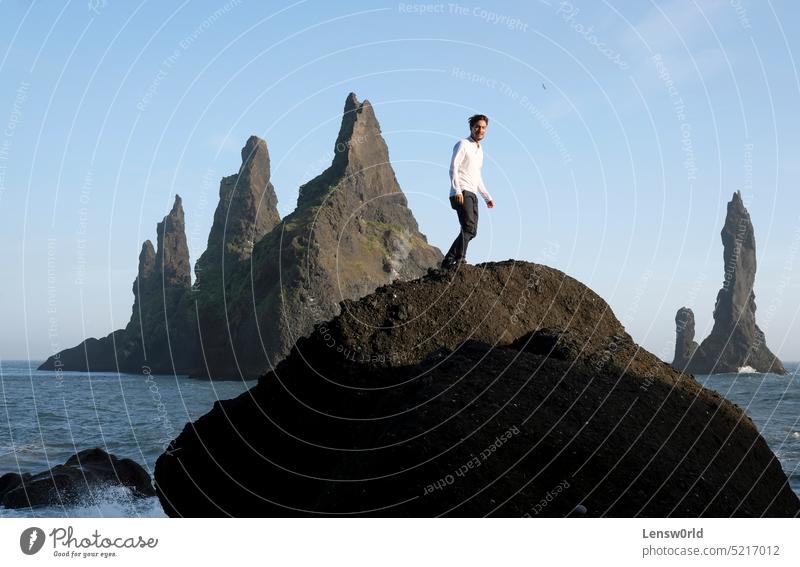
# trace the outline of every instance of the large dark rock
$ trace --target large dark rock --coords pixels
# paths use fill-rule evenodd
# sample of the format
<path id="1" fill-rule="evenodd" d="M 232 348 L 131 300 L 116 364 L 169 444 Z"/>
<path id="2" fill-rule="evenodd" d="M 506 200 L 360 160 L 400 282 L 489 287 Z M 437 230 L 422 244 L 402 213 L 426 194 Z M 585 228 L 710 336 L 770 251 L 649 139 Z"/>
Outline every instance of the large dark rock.
<path id="1" fill-rule="evenodd" d="M 156 489 L 165 511 L 172 516 L 262 516 L 343 515 L 412 516 L 567 516 L 579 509 L 588 516 L 795 516 L 800 506 L 777 459 L 746 415 L 738 408 L 635 344 L 603 299 L 569 276 L 544 266 L 511 260 L 466 267 L 452 274 L 433 270 L 420 279 L 383 286 L 361 300 L 342 302 L 340 315 L 315 327 L 274 370 L 261 377 L 257 386 L 235 399 L 217 403 L 211 411 L 186 427 L 155 464 Z"/>
<path id="2" fill-rule="evenodd" d="M 721 235 L 723 245 L 724 279 L 722 287 L 718 293 L 714 310 L 714 325 L 712 331 L 696 350 L 694 355 L 675 368 L 696 374 L 733 373 L 744 367 L 750 367 L 758 372 L 784 374 L 786 370 L 779 359 L 767 347 L 764 334 L 755 321 L 756 306 L 753 288 L 756 271 L 756 256 L 754 231 L 750 216 L 743 203 L 741 195 L 737 190 L 728 204 L 726 219 Z M 676 343 L 676 354 L 679 347 Z M 684 340 L 679 336 L 678 341 Z"/>
<path id="3" fill-rule="evenodd" d="M 684 370 L 693 356 L 698 347 L 697 343 L 694 341 L 695 331 L 695 321 L 693 311 L 687 307 L 683 307 L 678 310 L 675 317 L 676 329 L 676 342 L 675 353 L 672 366 L 680 371 Z"/>
<path id="4" fill-rule="evenodd" d="M 115 486 L 127 487 L 133 497 L 146 497 L 155 495 L 149 474 L 137 463 L 130 459 L 120 459 L 98 448 L 81 451 L 71 457 L 62 465 L 58 465 L 47 471 L 35 474 L 23 474 L 9 473 L 0 477 L 0 504 L 8 508 L 20 508 L 71 504 L 91 497 L 95 490 Z"/>

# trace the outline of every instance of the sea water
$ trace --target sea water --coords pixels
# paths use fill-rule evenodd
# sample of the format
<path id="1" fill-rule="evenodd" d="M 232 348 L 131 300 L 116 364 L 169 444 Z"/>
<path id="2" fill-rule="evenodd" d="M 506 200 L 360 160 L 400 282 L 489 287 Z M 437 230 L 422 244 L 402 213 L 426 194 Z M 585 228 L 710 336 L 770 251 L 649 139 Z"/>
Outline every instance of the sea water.
<path id="1" fill-rule="evenodd" d="M 37 371 L 38 361 L 1 361 L 0 366 L 0 476 L 8 472 L 40 472 L 62 463 L 77 451 L 98 447 L 121 458 L 131 458 L 145 467 L 151 475 L 156 461 L 168 442 L 179 434 L 187 423 L 207 413 L 216 401 L 232 398 L 255 385 L 255 381 L 209 381 L 171 375 L 63 372 L 59 375 L 53 372 Z M 794 491 L 800 493 L 800 363 L 786 364 L 789 373 L 785 376 L 751 373 L 700 375 L 696 377 L 702 385 L 715 390 L 747 412 L 779 459 Z M 82 501 L 66 506 L 13 510 L 0 507 L 0 517 L 163 517 L 164 513 L 157 498 L 132 498 L 127 488 L 106 487 L 87 494 Z"/>
<path id="2" fill-rule="evenodd" d="M 751 368 L 745 367 L 735 374 L 696 375 L 696 379 L 704 386 L 715 391 L 743 409 L 753 421 L 771 449 L 777 456 L 789 480 L 790 486 L 800 496 L 800 363 L 792 362 L 783 364 L 787 370 L 787 375 L 752 372 Z"/>
<path id="3" fill-rule="evenodd" d="M 186 424 L 211 410 L 215 401 L 233 398 L 255 385 L 256 381 L 211 381 L 168 375 L 36 371 L 40 361 L 0 361 L 0 474 L 46 471 L 82 450 L 98 447 L 120 458 L 130 458 L 143 466 L 152 476 L 155 462 L 170 440 L 178 436 Z M 165 515 L 157 498 L 133 498 L 127 488 L 117 486 L 98 489 L 73 505 L 13 510 L 0 507 L 0 517 L 161 517 Z"/>

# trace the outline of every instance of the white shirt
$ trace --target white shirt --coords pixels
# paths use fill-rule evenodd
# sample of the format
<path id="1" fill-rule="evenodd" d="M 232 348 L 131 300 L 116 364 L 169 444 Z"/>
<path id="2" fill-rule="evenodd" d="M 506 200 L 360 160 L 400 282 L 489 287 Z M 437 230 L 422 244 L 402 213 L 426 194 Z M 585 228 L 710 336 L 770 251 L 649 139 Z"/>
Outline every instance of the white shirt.
<path id="1" fill-rule="evenodd" d="M 455 144 L 449 170 L 451 182 L 450 196 L 458 195 L 463 191 L 469 191 L 475 194 L 480 193 L 486 202 L 492 201 L 492 198 L 486 189 L 481 176 L 481 170 L 483 163 L 483 151 L 481 146 L 470 138 L 465 138 L 460 140 Z"/>

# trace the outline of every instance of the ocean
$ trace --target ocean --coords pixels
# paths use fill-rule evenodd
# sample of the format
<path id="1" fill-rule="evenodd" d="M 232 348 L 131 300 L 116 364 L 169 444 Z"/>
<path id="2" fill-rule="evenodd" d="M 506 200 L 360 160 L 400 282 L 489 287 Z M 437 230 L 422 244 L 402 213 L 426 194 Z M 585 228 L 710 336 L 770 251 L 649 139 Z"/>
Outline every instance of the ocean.
<path id="1" fill-rule="evenodd" d="M 133 459 L 152 474 L 157 459 L 171 439 L 177 436 L 188 422 L 195 420 L 210 410 L 215 401 L 233 398 L 255 385 L 257 381 L 211 381 L 171 375 L 63 372 L 59 378 L 55 372 L 35 370 L 42 361 L 10 361 L 0 361 L 0 475 L 10 472 L 41 472 L 65 461 L 80 450 L 98 447 L 118 457 Z M 0 517 L 165 517 L 158 498 L 132 498 L 125 488 L 106 488 L 88 496 L 73 506 L 13 510 L 0 507 Z"/>
<path id="2" fill-rule="evenodd" d="M 0 361 L 0 475 L 10 472 L 41 472 L 61 463 L 80 450 L 99 447 L 121 458 L 130 458 L 141 464 L 152 474 L 156 460 L 170 440 L 177 436 L 188 422 L 195 420 L 211 409 L 215 401 L 234 397 L 255 385 L 255 381 L 211 381 L 191 379 L 185 376 L 63 372 L 59 378 L 54 372 L 36 371 L 40 361 Z M 794 491 L 800 495 L 800 363 L 787 363 L 787 376 L 751 373 L 697 376 L 699 383 L 716 391 L 746 411 L 780 460 Z M 158 498 L 131 498 L 126 489 L 106 488 L 86 496 L 85 500 L 68 506 L 13 510 L 0 507 L 0 517 L 164 517 Z"/>

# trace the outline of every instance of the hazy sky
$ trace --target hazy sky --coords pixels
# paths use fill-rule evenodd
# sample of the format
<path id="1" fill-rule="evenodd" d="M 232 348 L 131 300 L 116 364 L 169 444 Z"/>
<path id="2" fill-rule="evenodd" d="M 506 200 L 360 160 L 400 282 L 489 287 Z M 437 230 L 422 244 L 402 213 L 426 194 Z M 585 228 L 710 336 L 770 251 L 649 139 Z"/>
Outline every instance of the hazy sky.
<path id="1" fill-rule="evenodd" d="M 413 3 L 300 1 L 292 3 L 243 0 L 174 3 L 97 0 L 64 3 L 3 0 L 0 4 L 0 238 L 4 276 L 0 285 L 0 358 L 43 358 L 55 351 L 124 326 L 130 316 L 138 253 L 178 193 L 183 197 L 192 265 L 205 248 L 221 178 L 238 170 L 241 147 L 251 133 L 267 139 L 281 215 L 293 211 L 299 186 L 329 165 L 345 99 L 350 90 L 374 105 L 397 177 L 428 240 L 445 252 L 457 231 L 456 217 L 448 205 L 448 163 L 455 140 L 468 135 L 466 118 L 477 111 L 489 115 L 483 177 L 498 206 L 490 211 L 481 205 L 479 231 L 467 257 L 471 263 L 512 258 L 545 262 L 579 279 L 605 298 L 636 341 L 668 361 L 674 352 L 674 312 L 683 305 L 695 309 L 698 342 L 710 331 L 715 297 L 724 277 L 720 233 L 730 195 L 740 189 L 754 222 L 758 255 L 757 318 L 771 348 L 785 360 L 800 360 L 800 256 L 799 166 L 800 96 L 797 2 L 702 1 Z"/>

